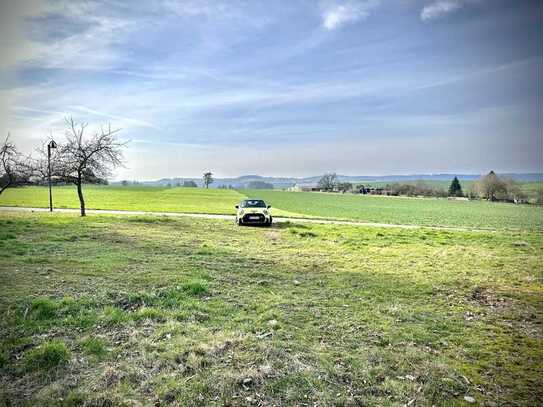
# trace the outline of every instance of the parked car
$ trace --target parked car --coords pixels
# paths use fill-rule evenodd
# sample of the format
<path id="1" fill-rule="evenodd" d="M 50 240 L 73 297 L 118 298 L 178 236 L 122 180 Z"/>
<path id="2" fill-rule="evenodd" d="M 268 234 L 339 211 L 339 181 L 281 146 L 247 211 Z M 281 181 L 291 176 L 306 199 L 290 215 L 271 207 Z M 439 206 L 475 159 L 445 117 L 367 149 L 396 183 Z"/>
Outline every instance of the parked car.
<path id="1" fill-rule="evenodd" d="M 271 206 L 266 204 L 265 201 L 258 199 L 249 199 L 241 201 L 235 208 L 237 209 L 236 217 L 236 221 L 238 225 L 256 224 L 270 226 L 272 223 Z"/>

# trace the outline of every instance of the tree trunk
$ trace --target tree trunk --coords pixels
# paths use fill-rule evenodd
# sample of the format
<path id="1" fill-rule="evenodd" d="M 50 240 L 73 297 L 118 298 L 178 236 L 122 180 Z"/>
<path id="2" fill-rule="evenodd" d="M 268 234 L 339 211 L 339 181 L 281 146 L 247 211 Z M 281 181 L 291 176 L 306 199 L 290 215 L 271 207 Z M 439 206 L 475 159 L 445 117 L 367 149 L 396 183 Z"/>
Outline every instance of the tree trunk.
<path id="1" fill-rule="evenodd" d="M 9 177 L 7 184 L 1 187 L 0 188 L 0 195 L 9 187 L 10 187 L 12 183 L 12 179 L 13 178 Z"/>
<path id="2" fill-rule="evenodd" d="M 78 177 L 77 184 L 77 190 L 80 203 L 80 209 L 81 215 L 82 217 L 86 216 L 85 207 L 85 203 L 83 195 L 82 186 L 82 182 L 81 177 Z"/>

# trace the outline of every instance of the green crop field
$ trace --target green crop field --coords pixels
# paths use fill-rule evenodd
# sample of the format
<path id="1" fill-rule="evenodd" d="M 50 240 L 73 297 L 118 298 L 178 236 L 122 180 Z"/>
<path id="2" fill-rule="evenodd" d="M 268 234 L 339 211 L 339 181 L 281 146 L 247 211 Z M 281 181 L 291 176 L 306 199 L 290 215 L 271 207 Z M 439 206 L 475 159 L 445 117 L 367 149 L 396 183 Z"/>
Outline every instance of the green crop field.
<path id="1" fill-rule="evenodd" d="M 276 207 L 288 211 L 318 217 L 331 217 L 381 223 L 478 228 L 514 228 L 543 229 L 543 206 L 531 205 L 518 205 L 503 203 L 494 203 L 479 201 L 458 201 L 445 199 L 366 196 L 362 195 L 301 192 L 267 191 L 242 191 L 249 195 L 261 197 Z"/>
<path id="2" fill-rule="evenodd" d="M 282 223 L 271 228 L 239 228 L 230 221 L 182 218 L 90 215 L 84 219 L 72 214 L 0 213 L 0 405 L 77 405 L 100 406 L 127 405 L 462 405 L 473 399 L 482 405 L 539 405 L 543 397 L 543 236 L 541 231 L 455 231 Z"/>
<path id="3" fill-rule="evenodd" d="M 307 193 L 261 190 L 235 190 L 182 188 L 88 186 L 84 189 L 88 208 L 103 209 L 222 214 L 234 214 L 234 205 L 246 197 L 261 197 L 273 206 L 273 212 L 275 216 L 335 218 L 366 222 L 492 229 L 543 229 L 543 206 L 533 205 L 520 205 L 474 201 L 455 201 L 444 199 L 365 196 L 346 194 Z M 23 206 L 48 207 L 48 190 L 42 186 L 6 190 L 0 197 L 0 206 Z M 56 187 L 54 191 L 55 206 L 63 208 L 78 208 L 77 195 L 73 187 Z"/>
<path id="4" fill-rule="evenodd" d="M 247 196 L 234 190 L 193 188 L 130 187 L 104 186 L 85 186 L 84 192 L 87 209 L 126 210 L 218 214 L 235 214 L 234 206 Z M 26 188 L 8 189 L 0 196 L 0 206 L 15 206 L 48 207 L 49 203 L 48 189 L 44 187 L 24 187 Z M 71 186 L 54 187 L 54 206 L 60 208 L 79 208 L 79 203 L 75 187 Z M 278 210 L 276 214 L 281 216 L 296 215 L 287 212 Z"/>
<path id="5" fill-rule="evenodd" d="M 235 204 L 245 197 L 234 190 L 205 189 L 189 188 L 128 187 L 102 186 L 86 186 L 84 190 L 86 205 L 89 209 L 134 210 L 149 211 L 210 213 L 219 214 L 232 212 Z M 15 189 L 8 189 L 0 197 L 0 205 L 48 207 L 49 203 L 48 189 L 44 187 L 27 187 Z M 79 207 L 78 197 L 74 186 L 61 186 L 53 189 L 55 206 L 61 208 L 75 208 Z"/>

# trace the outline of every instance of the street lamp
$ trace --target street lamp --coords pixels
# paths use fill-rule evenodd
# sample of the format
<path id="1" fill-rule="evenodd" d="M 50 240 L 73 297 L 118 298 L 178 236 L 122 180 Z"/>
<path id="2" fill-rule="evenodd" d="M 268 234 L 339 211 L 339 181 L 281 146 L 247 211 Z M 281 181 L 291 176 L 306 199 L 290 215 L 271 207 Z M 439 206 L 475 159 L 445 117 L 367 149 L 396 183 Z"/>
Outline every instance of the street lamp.
<path id="1" fill-rule="evenodd" d="M 48 156 L 48 173 L 49 195 L 49 207 L 51 213 L 53 210 L 52 192 L 51 177 L 51 149 L 56 149 L 57 145 L 55 141 L 51 140 L 48 144 L 47 146 Z"/>

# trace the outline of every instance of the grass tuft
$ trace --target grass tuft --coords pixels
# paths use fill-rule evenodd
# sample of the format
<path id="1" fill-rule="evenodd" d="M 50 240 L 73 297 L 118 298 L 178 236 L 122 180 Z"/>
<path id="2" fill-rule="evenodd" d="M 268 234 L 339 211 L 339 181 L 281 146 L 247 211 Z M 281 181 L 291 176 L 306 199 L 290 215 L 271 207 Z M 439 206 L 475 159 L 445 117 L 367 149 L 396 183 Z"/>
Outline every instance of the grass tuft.
<path id="1" fill-rule="evenodd" d="M 207 284 L 205 281 L 198 279 L 192 279 L 185 283 L 182 287 L 184 291 L 193 296 L 196 296 L 201 295 L 208 292 L 208 289 Z"/>
<path id="2" fill-rule="evenodd" d="M 84 340 L 81 344 L 83 349 L 87 354 L 92 355 L 99 358 L 104 356 L 106 353 L 106 349 L 105 344 L 103 340 L 99 338 L 92 337 Z"/>
<path id="3" fill-rule="evenodd" d="M 41 370 L 50 370 L 61 365 L 67 364 L 70 359 L 70 352 L 64 343 L 60 341 L 54 340 L 43 343 L 37 347 L 29 351 L 25 355 L 24 362 L 25 366 L 28 371 Z"/>
<path id="4" fill-rule="evenodd" d="M 53 301 L 49 299 L 43 298 L 39 298 L 41 299 L 34 300 L 31 305 L 31 315 L 34 319 L 39 320 L 47 320 L 55 318 L 57 313 L 58 305 Z"/>
<path id="5" fill-rule="evenodd" d="M 109 306 L 104 308 L 102 316 L 102 321 L 105 325 L 112 326 L 119 325 L 125 322 L 128 318 L 127 314 L 120 309 L 112 306 Z"/>

